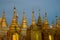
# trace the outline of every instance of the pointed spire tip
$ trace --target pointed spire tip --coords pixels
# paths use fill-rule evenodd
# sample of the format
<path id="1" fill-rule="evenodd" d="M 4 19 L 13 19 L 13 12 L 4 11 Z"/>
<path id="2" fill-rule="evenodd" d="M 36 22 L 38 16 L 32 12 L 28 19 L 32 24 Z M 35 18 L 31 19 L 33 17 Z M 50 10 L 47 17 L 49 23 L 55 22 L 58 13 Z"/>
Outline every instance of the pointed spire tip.
<path id="1" fill-rule="evenodd" d="M 3 11 L 2 17 L 5 17 L 5 11 Z"/>

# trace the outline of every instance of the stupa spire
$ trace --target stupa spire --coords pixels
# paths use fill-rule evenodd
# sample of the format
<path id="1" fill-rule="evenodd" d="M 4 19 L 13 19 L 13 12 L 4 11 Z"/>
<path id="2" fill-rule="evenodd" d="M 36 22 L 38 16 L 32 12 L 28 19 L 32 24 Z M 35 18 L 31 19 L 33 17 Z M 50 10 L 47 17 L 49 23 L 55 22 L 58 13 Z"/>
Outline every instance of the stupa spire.
<path id="1" fill-rule="evenodd" d="M 38 16 L 39 14 L 38 19 L 38 20 L 39 25 L 42 21 L 40 14 L 40 8 L 38 11 Z"/>
<path id="2" fill-rule="evenodd" d="M 5 17 L 5 11 L 3 11 L 2 16 L 4 19 Z"/>
<path id="3" fill-rule="evenodd" d="M 47 17 L 47 13 L 45 9 L 44 21 L 43 24 L 43 29 L 49 29 L 49 25 Z"/>
<path id="4" fill-rule="evenodd" d="M 37 30 L 38 28 L 36 23 L 35 22 L 34 13 L 34 9 L 32 12 L 32 20 L 30 28 L 31 29 Z"/>
<path id="5" fill-rule="evenodd" d="M 18 28 L 19 24 L 18 26 L 18 18 L 16 10 L 16 7 L 14 6 L 13 12 L 14 10 L 12 20 L 10 27 L 11 25 L 11 28 L 15 28 L 14 27 Z M 13 25 L 14 25 L 14 26 L 13 27 Z"/>
<path id="6" fill-rule="evenodd" d="M 32 24 L 35 24 L 34 12 L 34 10 L 32 10 Z"/>
<path id="7" fill-rule="evenodd" d="M 9 29 L 7 33 L 7 35 L 10 35 L 6 37 L 9 38 L 6 40 L 11 40 L 11 37 L 14 39 L 12 40 L 19 40 L 20 38 L 20 29 L 18 23 L 18 18 L 17 20 L 18 15 L 17 17 L 16 7 L 14 6 L 13 12 L 14 10 L 13 14 L 12 21 L 9 27 Z M 15 35 L 13 38 L 12 36 L 14 35 Z"/>
<path id="8" fill-rule="evenodd" d="M 13 18 L 12 21 L 13 19 L 16 23 L 18 17 L 17 14 L 15 5 L 14 8 Z"/>
<path id="9" fill-rule="evenodd" d="M 47 25 L 48 24 L 47 13 L 45 9 L 45 11 L 44 21 Z"/>
<path id="10" fill-rule="evenodd" d="M 42 29 L 42 20 L 40 14 L 40 8 L 38 11 L 38 16 L 39 14 L 38 18 L 37 25 L 39 29 Z"/>
<path id="11" fill-rule="evenodd" d="M 16 11 L 16 7 L 14 5 L 14 9 L 13 18 L 16 18 L 16 20 L 18 16 Z"/>
<path id="12" fill-rule="evenodd" d="M 3 27 L 7 27 L 8 26 L 7 23 L 5 15 L 5 11 L 3 11 L 2 15 L 2 19 L 1 26 Z"/>
<path id="13" fill-rule="evenodd" d="M 39 17 L 40 15 L 40 8 L 38 11 Z"/>
<path id="14" fill-rule="evenodd" d="M 26 16 L 24 11 L 23 14 L 23 20 L 26 20 Z"/>
<path id="15" fill-rule="evenodd" d="M 23 13 L 22 24 L 22 28 L 27 28 L 27 21 L 26 16 L 24 11 Z"/>

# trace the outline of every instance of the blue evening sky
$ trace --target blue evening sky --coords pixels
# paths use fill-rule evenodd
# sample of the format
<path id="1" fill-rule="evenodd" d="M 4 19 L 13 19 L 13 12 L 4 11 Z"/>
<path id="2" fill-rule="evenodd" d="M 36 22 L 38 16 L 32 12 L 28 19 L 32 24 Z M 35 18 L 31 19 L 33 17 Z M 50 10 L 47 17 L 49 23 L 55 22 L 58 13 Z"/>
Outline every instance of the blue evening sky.
<path id="1" fill-rule="evenodd" d="M 35 14 L 35 19 L 37 23 L 38 13 L 38 9 L 40 9 L 40 11 L 42 19 L 43 20 L 45 10 L 46 8 L 46 11 L 48 15 L 47 14 L 49 23 L 51 26 L 52 21 L 54 20 L 55 23 L 56 21 L 55 22 L 55 17 L 57 14 L 60 18 L 60 0 L 0 0 L 0 17 L 2 17 L 2 13 L 4 9 L 6 13 L 6 18 L 9 25 L 11 23 L 13 12 L 14 4 L 16 6 L 16 10 L 19 17 L 18 22 L 21 23 L 22 18 L 22 14 L 24 10 L 26 13 L 27 18 L 28 20 L 28 24 L 32 23 L 31 22 L 31 18 L 32 20 L 31 16 L 33 15 L 31 15 L 32 11 L 33 8 L 35 12 L 34 16 Z"/>

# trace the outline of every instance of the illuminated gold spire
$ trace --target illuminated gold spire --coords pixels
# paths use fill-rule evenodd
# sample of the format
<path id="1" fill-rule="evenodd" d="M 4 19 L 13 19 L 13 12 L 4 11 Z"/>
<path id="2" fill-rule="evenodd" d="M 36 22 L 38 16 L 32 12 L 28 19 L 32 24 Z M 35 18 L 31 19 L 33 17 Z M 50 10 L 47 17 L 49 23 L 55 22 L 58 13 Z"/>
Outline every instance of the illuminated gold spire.
<path id="1" fill-rule="evenodd" d="M 7 23 L 5 15 L 5 12 L 3 10 L 2 21 L 1 26 L 3 27 L 7 27 L 8 26 Z"/>
<path id="2" fill-rule="evenodd" d="M 14 11 L 12 21 L 10 27 L 11 28 L 18 27 L 18 18 L 17 20 L 18 17 L 16 11 L 16 7 L 14 5 Z"/>
<path id="3" fill-rule="evenodd" d="M 34 9 L 32 12 L 32 23 L 34 26 L 35 22 L 34 13 Z"/>
<path id="4" fill-rule="evenodd" d="M 47 15 L 46 11 L 45 10 L 45 15 L 44 20 L 46 24 L 48 24 Z"/>
<path id="5" fill-rule="evenodd" d="M 47 13 L 45 9 L 45 15 L 44 20 L 45 24 L 48 24 Z"/>
<path id="6" fill-rule="evenodd" d="M 17 17 L 16 8 L 14 5 L 14 10 L 12 22 L 13 20 L 16 24 L 18 20 L 17 19 L 18 15 Z"/>
<path id="7" fill-rule="evenodd" d="M 26 17 L 25 12 L 23 12 L 23 16 L 22 23 L 22 28 L 27 28 L 27 21 Z"/>
<path id="8" fill-rule="evenodd" d="M 17 16 L 18 18 L 16 11 L 16 7 L 14 5 L 14 10 L 13 19 L 16 19 L 17 21 Z"/>
<path id="9" fill-rule="evenodd" d="M 39 14 L 38 19 L 37 25 L 39 29 L 42 29 L 42 20 L 40 14 L 40 8 L 38 11 L 38 16 Z"/>
<path id="10" fill-rule="evenodd" d="M 49 25 L 47 17 L 47 13 L 45 9 L 45 15 L 43 25 L 43 29 L 49 29 Z"/>
<path id="11" fill-rule="evenodd" d="M 37 30 L 38 28 L 35 22 L 34 13 L 34 9 L 32 12 L 32 20 L 30 28 L 31 29 Z"/>
<path id="12" fill-rule="evenodd" d="M 42 22 L 42 20 L 40 14 L 40 8 L 38 12 L 39 13 L 38 16 L 39 14 L 38 19 L 38 24 L 41 24 Z"/>

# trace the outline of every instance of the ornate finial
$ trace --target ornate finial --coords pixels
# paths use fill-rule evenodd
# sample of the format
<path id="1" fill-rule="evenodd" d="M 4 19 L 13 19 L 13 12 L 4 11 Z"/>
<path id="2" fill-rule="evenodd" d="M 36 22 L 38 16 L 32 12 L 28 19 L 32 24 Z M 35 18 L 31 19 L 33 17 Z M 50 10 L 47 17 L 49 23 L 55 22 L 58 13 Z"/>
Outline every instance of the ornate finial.
<path id="1" fill-rule="evenodd" d="M 16 11 L 16 7 L 14 5 L 14 14 Z"/>
<path id="2" fill-rule="evenodd" d="M 47 17 L 47 13 L 45 9 L 45 17 Z"/>
<path id="3" fill-rule="evenodd" d="M 45 11 L 45 17 L 47 17 L 47 13 Z"/>
<path id="4" fill-rule="evenodd" d="M 58 16 L 56 16 L 56 22 L 58 20 Z"/>
<path id="5" fill-rule="evenodd" d="M 5 11 L 3 11 L 2 17 L 5 18 Z"/>
<path id="6" fill-rule="evenodd" d="M 18 19 L 18 16 L 16 12 L 16 8 L 14 4 L 14 18 L 17 17 Z"/>
<path id="7" fill-rule="evenodd" d="M 34 18 L 34 8 L 32 11 L 32 21 Z"/>
<path id="8" fill-rule="evenodd" d="M 14 5 L 14 9 L 16 9 L 15 3 Z"/>
<path id="9" fill-rule="evenodd" d="M 47 13 L 45 8 L 45 20 L 47 20 Z"/>
<path id="10" fill-rule="evenodd" d="M 16 12 L 16 7 L 14 3 L 14 15 Z"/>
<path id="11" fill-rule="evenodd" d="M 40 17 L 40 8 L 38 11 L 39 14 L 38 14 Z"/>
<path id="12" fill-rule="evenodd" d="M 38 19 L 38 23 L 41 24 L 42 22 L 42 20 L 40 14 L 40 8 L 38 11 L 38 16 L 39 14 Z"/>
<path id="13" fill-rule="evenodd" d="M 23 19 L 26 19 L 25 12 L 23 10 Z"/>
<path id="14" fill-rule="evenodd" d="M 34 9 L 32 9 L 32 13 L 34 13 Z"/>
<path id="15" fill-rule="evenodd" d="M 58 19 L 57 13 L 56 14 L 56 23 Z"/>
<path id="16" fill-rule="evenodd" d="M 25 16 L 25 12 L 23 10 L 23 16 Z"/>

